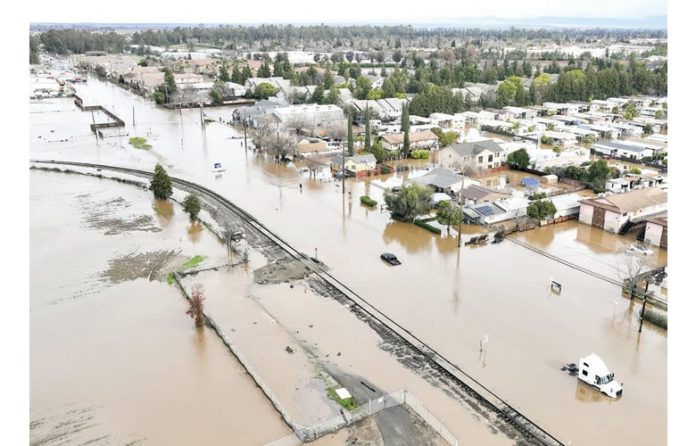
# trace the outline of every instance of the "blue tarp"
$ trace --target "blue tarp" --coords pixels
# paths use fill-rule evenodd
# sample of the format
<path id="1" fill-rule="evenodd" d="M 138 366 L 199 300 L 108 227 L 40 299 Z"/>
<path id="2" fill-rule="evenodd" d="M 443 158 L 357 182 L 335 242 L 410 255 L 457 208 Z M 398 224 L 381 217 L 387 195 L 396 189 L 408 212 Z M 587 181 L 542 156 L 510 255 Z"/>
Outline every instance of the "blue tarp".
<path id="1" fill-rule="evenodd" d="M 525 177 L 521 182 L 525 187 L 532 188 L 536 188 L 540 187 L 540 184 L 538 180 L 532 177 Z"/>

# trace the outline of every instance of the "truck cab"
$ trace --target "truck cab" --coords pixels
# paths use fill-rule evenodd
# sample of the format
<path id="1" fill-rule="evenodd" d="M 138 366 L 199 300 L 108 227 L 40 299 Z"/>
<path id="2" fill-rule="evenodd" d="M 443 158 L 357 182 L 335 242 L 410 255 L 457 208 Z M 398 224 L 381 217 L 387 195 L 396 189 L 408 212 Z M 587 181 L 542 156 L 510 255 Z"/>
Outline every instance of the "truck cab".
<path id="1" fill-rule="evenodd" d="M 623 387 L 623 383 L 620 383 L 614 379 L 614 373 L 610 371 L 606 365 L 600 357 L 593 353 L 585 357 L 579 359 L 579 363 L 578 378 L 582 381 L 599 390 L 599 391 L 612 398 L 616 398 L 622 396 Z"/>

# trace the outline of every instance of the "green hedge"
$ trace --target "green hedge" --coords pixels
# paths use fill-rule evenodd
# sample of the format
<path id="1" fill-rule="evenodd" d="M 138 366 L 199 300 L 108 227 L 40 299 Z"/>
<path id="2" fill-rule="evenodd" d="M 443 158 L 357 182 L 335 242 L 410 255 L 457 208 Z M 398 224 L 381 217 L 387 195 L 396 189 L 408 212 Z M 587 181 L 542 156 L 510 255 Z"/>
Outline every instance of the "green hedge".
<path id="1" fill-rule="evenodd" d="M 414 159 L 429 159 L 430 155 L 430 151 L 428 150 L 414 150 L 410 153 L 410 157 Z"/>
<path id="2" fill-rule="evenodd" d="M 361 196 L 360 199 L 361 203 L 365 205 L 370 207 L 374 207 L 377 205 L 377 201 L 376 201 L 372 199 L 368 196 Z"/>
<path id="3" fill-rule="evenodd" d="M 667 313 L 651 309 L 646 309 L 644 315 L 644 319 L 662 328 L 667 329 L 668 327 Z"/>
<path id="4" fill-rule="evenodd" d="M 423 228 L 435 234 L 440 235 L 441 235 L 441 229 L 433 226 L 428 223 L 428 221 L 432 221 L 434 219 L 431 219 L 427 220 L 415 220 L 414 223 L 418 226 Z"/>

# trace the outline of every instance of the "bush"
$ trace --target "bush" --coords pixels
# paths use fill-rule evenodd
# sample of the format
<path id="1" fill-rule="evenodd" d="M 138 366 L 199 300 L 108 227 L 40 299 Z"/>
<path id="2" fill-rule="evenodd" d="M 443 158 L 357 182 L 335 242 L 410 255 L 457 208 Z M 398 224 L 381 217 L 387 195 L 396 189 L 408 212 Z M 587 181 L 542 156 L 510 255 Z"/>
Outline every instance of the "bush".
<path id="1" fill-rule="evenodd" d="M 552 217 L 557 211 L 555 205 L 549 200 L 539 200 L 533 202 L 529 204 L 527 211 L 527 215 L 532 218 L 539 220 L 543 220 L 548 217 Z"/>
<path id="2" fill-rule="evenodd" d="M 430 154 L 429 150 L 415 150 L 410 153 L 410 157 L 416 159 L 429 159 L 430 155 Z"/>
<path id="3" fill-rule="evenodd" d="M 414 223 L 418 226 L 423 228 L 435 234 L 440 235 L 441 235 L 441 229 L 433 226 L 428 223 L 428 221 L 433 221 L 431 220 L 415 220 Z"/>
<path id="4" fill-rule="evenodd" d="M 667 313 L 666 313 L 652 309 L 646 309 L 644 315 L 644 319 L 660 327 L 667 329 L 668 327 Z"/>
<path id="5" fill-rule="evenodd" d="M 365 205 L 370 207 L 374 207 L 377 205 L 377 201 L 376 201 L 372 199 L 368 196 L 361 196 L 360 199 L 361 203 Z"/>
<path id="6" fill-rule="evenodd" d="M 544 192 L 537 192 L 535 193 L 534 193 L 529 196 L 529 200 L 537 200 L 542 199 L 547 197 L 547 194 Z"/>
<path id="7" fill-rule="evenodd" d="M 186 196 L 183 202 L 183 206 L 185 211 L 189 214 L 191 220 L 195 220 L 197 217 L 201 209 L 201 204 L 199 199 L 196 195 L 190 194 Z"/>
<path id="8" fill-rule="evenodd" d="M 147 150 L 152 148 L 152 146 L 151 145 L 147 143 L 147 139 L 142 137 L 133 137 L 129 138 L 129 144 L 131 144 L 134 148 Z"/>

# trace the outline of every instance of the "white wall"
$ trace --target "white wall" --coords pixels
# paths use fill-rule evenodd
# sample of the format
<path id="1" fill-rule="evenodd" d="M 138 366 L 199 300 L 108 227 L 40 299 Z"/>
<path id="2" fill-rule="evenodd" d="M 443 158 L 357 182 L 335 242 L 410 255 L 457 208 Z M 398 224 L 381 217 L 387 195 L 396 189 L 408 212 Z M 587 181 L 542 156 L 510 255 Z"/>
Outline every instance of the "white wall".
<path id="1" fill-rule="evenodd" d="M 579 219 L 580 223 L 591 225 L 592 223 L 592 219 L 594 207 L 584 203 L 580 203 L 580 210 Z"/>
<path id="2" fill-rule="evenodd" d="M 645 242 L 656 246 L 660 246 L 660 243 L 662 235 L 663 228 L 661 225 L 655 224 L 649 221 L 646 226 L 645 238 Z"/>

